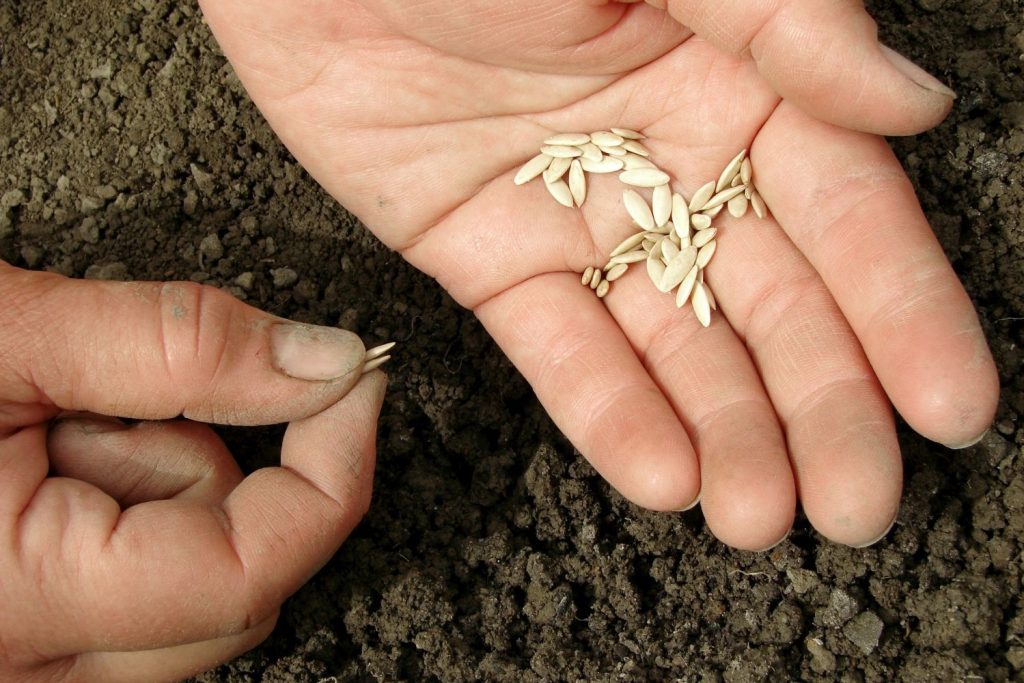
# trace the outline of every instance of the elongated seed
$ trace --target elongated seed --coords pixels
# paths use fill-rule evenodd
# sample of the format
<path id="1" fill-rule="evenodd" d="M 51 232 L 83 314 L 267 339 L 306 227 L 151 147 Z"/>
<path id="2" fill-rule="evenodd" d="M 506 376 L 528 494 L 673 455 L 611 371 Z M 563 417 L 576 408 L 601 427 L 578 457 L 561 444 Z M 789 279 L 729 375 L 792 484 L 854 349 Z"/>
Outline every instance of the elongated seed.
<path id="1" fill-rule="evenodd" d="M 586 184 L 585 175 L 579 160 L 575 158 L 571 163 L 569 171 L 569 188 L 576 206 L 582 206 L 586 198 L 587 191 Z"/>
<path id="2" fill-rule="evenodd" d="M 695 264 L 687 273 L 680 284 L 676 296 L 676 305 L 679 309 L 688 302 L 700 270 Z"/>
<path id="3" fill-rule="evenodd" d="M 623 201 L 629 214 L 636 223 L 638 225 L 645 230 L 651 230 L 655 227 L 653 215 L 650 208 L 642 196 L 634 190 L 628 189 L 623 192 Z"/>
<path id="4" fill-rule="evenodd" d="M 659 257 L 652 252 L 651 256 L 647 260 L 647 270 L 649 277 L 656 287 L 660 290 L 660 286 L 666 267 L 662 262 Z"/>
<path id="5" fill-rule="evenodd" d="M 734 178 L 730 184 L 731 187 L 735 187 L 737 186 L 744 185 L 744 184 L 741 177 L 737 174 L 738 175 Z"/>
<path id="6" fill-rule="evenodd" d="M 620 146 L 613 146 L 599 145 L 599 149 L 606 154 L 618 157 L 627 155 L 628 151 L 624 149 Z"/>
<path id="7" fill-rule="evenodd" d="M 702 214 L 707 216 L 712 219 L 718 216 L 725 207 L 724 203 L 707 210 L 701 211 Z"/>
<path id="8" fill-rule="evenodd" d="M 622 172 L 618 178 L 625 184 L 638 187 L 651 188 L 666 184 L 670 181 L 670 177 L 664 172 L 655 168 L 639 168 Z"/>
<path id="9" fill-rule="evenodd" d="M 746 156 L 747 150 L 744 149 L 730 161 L 722 172 L 715 187 L 715 192 L 720 192 L 724 189 L 729 186 L 732 181 L 740 171 L 741 165 Z"/>
<path id="10" fill-rule="evenodd" d="M 717 228 L 712 227 L 705 230 L 698 231 L 692 238 L 692 245 L 697 248 L 702 247 L 715 238 L 717 232 Z"/>
<path id="11" fill-rule="evenodd" d="M 552 183 L 545 183 L 545 185 L 551 195 L 558 203 L 570 208 L 573 206 L 573 198 L 570 190 L 565 181 L 559 180 Z"/>
<path id="12" fill-rule="evenodd" d="M 661 259 L 663 252 L 663 248 L 664 236 L 659 235 L 653 239 L 653 245 L 648 252 L 648 258 L 654 258 Z"/>
<path id="13" fill-rule="evenodd" d="M 689 211 L 683 195 L 674 192 L 672 199 L 672 221 L 676 228 L 676 232 L 679 233 L 680 238 L 684 237 L 683 232 L 688 232 L 689 228 Z"/>
<path id="14" fill-rule="evenodd" d="M 697 249 L 692 246 L 680 251 L 669 263 L 664 273 L 663 278 L 659 286 L 659 290 L 663 292 L 667 292 L 679 285 L 683 280 L 689 271 L 693 268 L 697 253 Z"/>
<path id="15" fill-rule="evenodd" d="M 646 137 L 641 133 L 631 129 L 612 127 L 611 132 L 625 139 L 642 140 Z"/>
<path id="16" fill-rule="evenodd" d="M 573 160 L 570 158 L 561 157 L 553 159 L 549 167 L 543 172 L 543 178 L 546 183 L 552 183 L 562 178 L 570 167 Z"/>
<path id="17" fill-rule="evenodd" d="M 650 157 L 650 152 L 644 145 L 637 141 L 633 140 L 626 140 L 622 145 L 623 148 L 632 153 L 645 157 Z"/>
<path id="18" fill-rule="evenodd" d="M 609 281 L 603 280 L 598 286 L 595 291 L 598 298 L 600 299 L 606 296 L 610 289 L 610 285 Z"/>
<path id="19" fill-rule="evenodd" d="M 641 249 L 633 250 L 614 256 L 609 259 L 609 262 L 616 265 L 621 264 L 629 264 L 638 262 L 648 258 L 647 250 Z"/>
<path id="20" fill-rule="evenodd" d="M 652 250 L 656 243 L 654 239 L 650 238 L 646 238 L 642 243 L 642 247 L 644 251 L 649 253 Z"/>
<path id="21" fill-rule="evenodd" d="M 696 261 L 696 264 L 702 269 L 706 267 L 714 254 L 717 244 L 717 240 L 712 240 L 699 249 Z"/>
<path id="22" fill-rule="evenodd" d="M 595 268 L 592 266 L 588 266 L 583 273 L 581 280 L 581 284 L 585 286 L 589 285 L 589 283 L 593 275 Z"/>
<path id="23" fill-rule="evenodd" d="M 699 189 L 692 197 L 688 205 L 689 211 L 693 213 L 702 209 L 702 208 L 712 196 L 715 190 L 715 181 L 711 181 Z"/>
<path id="24" fill-rule="evenodd" d="M 667 183 L 655 187 L 652 196 L 652 211 L 656 225 L 663 226 L 670 220 L 672 212 L 672 193 Z"/>
<path id="25" fill-rule="evenodd" d="M 710 325 L 711 313 L 709 301 L 703 284 L 699 282 L 695 284 L 691 298 L 691 304 L 698 320 L 702 326 L 707 327 Z"/>
<path id="26" fill-rule="evenodd" d="M 553 157 L 542 153 L 532 158 L 519 170 L 514 179 L 515 185 L 522 185 L 538 176 L 548 168 L 551 162 Z"/>
<path id="27" fill-rule="evenodd" d="M 590 142 L 590 136 L 583 133 L 560 133 L 544 139 L 543 145 L 562 146 L 576 146 L 585 144 Z"/>
<path id="28" fill-rule="evenodd" d="M 645 232 L 636 232 L 625 239 L 613 250 L 609 256 L 614 257 L 632 250 L 638 246 L 642 242 L 645 237 Z"/>
<path id="29" fill-rule="evenodd" d="M 590 142 L 579 146 L 581 150 L 583 158 L 595 162 L 599 162 L 603 159 L 603 154 L 598 146 Z"/>
<path id="30" fill-rule="evenodd" d="M 750 184 L 752 177 L 752 166 L 749 158 L 745 158 L 742 163 L 740 172 L 740 176 L 743 184 Z"/>
<path id="31" fill-rule="evenodd" d="M 396 344 L 396 342 L 391 342 L 379 345 L 367 350 L 364 356 L 364 363 L 379 357 L 385 354 L 393 348 Z"/>
<path id="32" fill-rule="evenodd" d="M 662 240 L 661 247 L 661 256 L 666 265 L 680 252 L 679 247 L 670 239 Z"/>
<path id="33" fill-rule="evenodd" d="M 730 215 L 736 218 L 742 218 L 746 213 L 748 208 L 749 202 L 747 198 L 742 194 L 729 200 L 727 204 Z"/>
<path id="34" fill-rule="evenodd" d="M 691 223 L 694 229 L 698 231 L 707 229 L 711 227 L 712 220 L 709 216 L 702 214 L 693 214 L 691 217 Z"/>
<path id="35" fill-rule="evenodd" d="M 649 160 L 641 156 L 632 153 L 628 153 L 620 158 L 624 159 L 625 169 L 630 170 L 642 168 L 657 168 L 655 164 Z"/>
<path id="36" fill-rule="evenodd" d="M 666 222 L 666 224 L 661 226 L 655 226 L 650 232 L 654 233 L 661 236 L 665 236 L 671 233 L 671 229 Z"/>
<path id="37" fill-rule="evenodd" d="M 677 232 L 673 229 L 669 234 L 669 238 L 677 247 L 681 245 L 682 241 Z"/>
<path id="38" fill-rule="evenodd" d="M 390 359 L 391 355 L 383 355 L 364 363 L 361 374 L 365 374 L 378 368 Z"/>
<path id="39" fill-rule="evenodd" d="M 750 199 L 751 205 L 756 215 L 762 219 L 766 217 L 767 213 L 767 208 L 765 203 L 760 195 L 755 188 L 752 192 Z"/>
<path id="40" fill-rule="evenodd" d="M 614 265 L 607 273 L 605 279 L 610 282 L 613 282 L 621 277 L 628 269 L 628 264 L 622 263 Z"/>
<path id="41" fill-rule="evenodd" d="M 595 173 L 608 173 L 620 171 L 623 167 L 623 163 L 620 158 L 605 156 L 599 161 L 593 161 L 585 157 L 581 161 L 581 165 L 584 171 Z"/>
<path id="42" fill-rule="evenodd" d="M 589 285 L 591 289 L 596 289 L 601 281 L 602 277 L 602 273 L 601 269 L 595 268 L 590 281 Z"/>
<path id="43" fill-rule="evenodd" d="M 623 137 L 608 131 L 600 131 L 589 134 L 591 141 L 601 147 L 613 147 L 622 145 L 624 141 Z"/>
<path id="44" fill-rule="evenodd" d="M 701 209 L 703 212 L 724 204 L 738 195 L 742 195 L 745 189 L 743 186 L 728 188 L 714 195 Z"/>
<path id="45" fill-rule="evenodd" d="M 582 155 L 582 150 L 575 146 L 557 145 L 546 145 L 541 148 L 541 152 L 557 158 L 574 158 Z"/>

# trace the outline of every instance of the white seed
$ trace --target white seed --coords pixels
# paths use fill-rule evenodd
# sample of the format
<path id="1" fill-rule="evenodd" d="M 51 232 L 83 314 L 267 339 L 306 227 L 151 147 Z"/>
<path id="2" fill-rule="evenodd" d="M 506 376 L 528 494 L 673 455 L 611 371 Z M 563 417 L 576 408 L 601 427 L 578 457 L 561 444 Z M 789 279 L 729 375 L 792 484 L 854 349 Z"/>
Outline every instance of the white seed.
<path id="1" fill-rule="evenodd" d="M 742 218 L 747 212 L 749 203 L 748 199 L 742 195 L 740 195 L 729 200 L 727 204 L 730 215 L 736 218 Z"/>
<path id="2" fill-rule="evenodd" d="M 662 262 L 659 257 L 652 252 L 651 256 L 647 260 L 647 270 L 649 277 L 656 287 L 660 288 L 660 284 L 665 273 L 666 267 Z"/>
<path id="3" fill-rule="evenodd" d="M 648 252 L 648 257 L 661 259 L 663 252 L 663 248 L 664 236 L 659 236 L 653 239 L 653 245 Z"/>
<path id="4" fill-rule="evenodd" d="M 657 168 L 655 164 L 649 160 L 641 156 L 632 153 L 628 153 L 620 158 L 624 159 L 625 169 L 630 170 L 642 168 Z"/>
<path id="5" fill-rule="evenodd" d="M 703 284 L 699 282 L 695 284 L 691 298 L 691 304 L 698 320 L 702 326 L 706 327 L 710 326 L 711 312 L 709 301 Z"/>
<path id="6" fill-rule="evenodd" d="M 622 172 L 619 176 L 620 181 L 626 184 L 638 187 L 651 188 L 666 184 L 670 181 L 670 177 L 664 172 L 655 168 L 640 168 Z"/>
<path id="7" fill-rule="evenodd" d="M 688 302 L 700 270 L 695 264 L 685 276 L 679 286 L 676 296 L 676 305 L 679 309 Z"/>
<path id="8" fill-rule="evenodd" d="M 697 255 L 696 264 L 702 269 L 706 267 L 714 254 L 717 244 L 717 240 L 712 240 L 700 248 Z"/>
<path id="9" fill-rule="evenodd" d="M 610 283 L 606 280 L 600 283 L 596 289 L 596 294 L 599 299 L 604 298 L 610 290 Z"/>
<path id="10" fill-rule="evenodd" d="M 628 269 L 628 264 L 622 263 L 612 265 L 614 266 L 606 273 L 606 281 L 613 282 L 621 277 Z"/>
<path id="11" fill-rule="evenodd" d="M 626 140 L 622 145 L 623 148 L 629 152 L 645 157 L 649 157 L 651 152 L 643 145 L 641 143 L 634 140 Z"/>
<path id="12" fill-rule="evenodd" d="M 677 232 L 688 230 L 689 222 L 689 211 L 687 205 L 683 196 L 678 193 L 674 193 L 672 199 L 672 221 L 676 227 Z M 684 237 L 681 233 L 679 237 Z"/>
<path id="13" fill-rule="evenodd" d="M 678 246 L 670 239 L 666 239 L 661 242 L 661 258 L 667 265 L 680 251 Z"/>
<path id="14" fill-rule="evenodd" d="M 730 184 L 731 187 L 735 187 L 737 186 L 744 185 L 742 178 L 738 175 L 737 175 Z"/>
<path id="15" fill-rule="evenodd" d="M 740 176 L 743 184 L 750 184 L 752 177 L 752 166 L 749 158 L 745 158 L 742 163 L 740 172 Z"/>
<path id="16" fill-rule="evenodd" d="M 753 186 L 751 185 L 746 185 L 745 187 L 744 196 L 750 201 L 753 190 Z"/>
<path id="17" fill-rule="evenodd" d="M 623 137 L 608 131 L 599 131 L 591 134 L 590 137 L 591 141 L 601 147 L 614 147 L 622 145 L 624 141 Z"/>
<path id="18" fill-rule="evenodd" d="M 698 231 L 707 229 L 711 227 L 712 220 L 709 216 L 702 214 L 693 214 L 691 217 L 691 223 L 694 229 Z"/>
<path id="19" fill-rule="evenodd" d="M 583 273 L 581 280 L 581 284 L 585 286 L 589 285 L 591 279 L 593 275 L 595 268 L 592 266 L 588 266 Z"/>
<path id="20" fill-rule="evenodd" d="M 655 226 L 650 232 L 661 236 L 665 236 L 670 234 L 672 229 L 667 224 L 660 226 Z"/>
<path id="21" fill-rule="evenodd" d="M 569 188 L 576 206 L 582 206 L 586 198 L 587 190 L 585 176 L 579 160 L 572 160 L 569 172 Z"/>
<path id="22" fill-rule="evenodd" d="M 650 252 L 656 244 L 656 240 L 648 238 L 643 241 L 641 245 L 645 252 Z"/>
<path id="23" fill-rule="evenodd" d="M 601 281 L 602 277 L 602 273 L 601 269 L 595 268 L 590 281 L 589 285 L 591 289 L 596 289 Z"/>
<path id="24" fill-rule="evenodd" d="M 723 203 L 715 207 L 701 212 L 703 214 L 713 219 L 718 216 L 725 207 Z"/>
<path id="25" fill-rule="evenodd" d="M 643 134 L 631 129 L 611 127 L 611 132 L 625 139 L 640 140 L 646 138 Z"/>
<path id="26" fill-rule="evenodd" d="M 610 256 L 614 257 L 632 250 L 636 248 L 641 243 L 645 237 L 645 232 L 638 232 L 631 235 L 624 240 L 611 252 Z"/>
<path id="27" fill-rule="evenodd" d="M 582 133 L 560 133 L 544 139 L 543 145 L 564 146 L 576 146 L 585 144 L 590 142 L 590 136 Z"/>
<path id="28" fill-rule="evenodd" d="M 652 200 L 652 211 L 656 225 L 663 226 L 670 220 L 672 212 L 672 193 L 667 183 L 655 187 L 653 191 Z"/>
<path id="29" fill-rule="evenodd" d="M 717 228 L 712 227 L 705 230 L 698 231 L 692 238 L 692 245 L 697 248 L 702 247 L 715 238 L 717 232 Z"/>
<path id="30" fill-rule="evenodd" d="M 553 159 L 549 167 L 543 172 L 543 178 L 546 183 L 551 183 L 555 182 L 563 177 L 573 161 L 571 158 L 566 158 L 562 157 Z"/>
<path id="31" fill-rule="evenodd" d="M 573 206 L 573 198 L 570 190 L 567 184 L 561 180 L 551 183 L 545 183 L 545 185 L 552 196 L 558 203 L 570 208 Z"/>
<path id="32" fill-rule="evenodd" d="M 581 161 L 581 165 L 584 171 L 595 173 L 607 173 L 620 171 L 623 167 L 623 163 L 620 158 L 604 156 L 598 161 L 591 160 L 584 156 Z"/>
<path id="33" fill-rule="evenodd" d="M 379 345 L 367 350 L 364 356 L 364 363 L 379 357 L 385 354 L 393 348 L 396 344 L 396 342 L 391 342 Z"/>
<path id="34" fill-rule="evenodd" d="M 535 178 L 547 169 L 551 162 L 553 157 L 542 153 L 532 158 L 519 170 L 514 179 L 515 185 L 521 185 Z"/>
<path id="35" fill-rule="evenodd" d="M 661 292 L 668 292 L 680 284 L 688 273 L 694 266 L 698 250 L 691 246 L 679 252 L 670 262 L 667 266 L 661 282 L 658 287 Z"/>
<path id="36" fill-rule="evenodd" d="M 391 355 L 384 355 L 375 358 L 364 363 L 361 374 L 365 374 L 378 368 L 390 359 Z"/>
<path id="37" fill-rule="evenodd" d="M 609 263 L 616 265 L 623 264 L 629 264 L 638 262 L 648 258 L 648 254 L 646 250 L 642 249 L 636 249 L 614 256 L 609 259 Z"/>
<path id="38" fill-rule="evenodd" d="M 555 145 L 546 145 L 541 148 L 541 152 L 557 158 L 574 158 L 582 155 L 582 150 L 575 146 Z"/>
<path id="39" fill-rule="evenodd" d="M 646 230 L 651 230 L 655 227 L 653 215 L 650 208 L 647 204 L 643 197 L 633 190 L 628 189 L 623 192 L 623 201 L 628 212 L 637 225 Z"/>
<path id="40" fill-rule="evenodd" d="M 603 154 L 598 146 L 590 142 L 579 146 L 580 150 L 581 150 L 583 159 L 587 159 L 594 162 L 599 162 L 603 159 Z"/>
<path id="41" fill-rule="evenodd" d="M 755 190 L 753 190 L 750 199 L 751 205 L 756 215 L 762 219 L 766 217 L 767 213 L 767 208 L 765 203 L 759 193 Z"/>
<path id="42" fill-rule="evenodd" d="M 739 195 L 743 194 L 745 188 L 741 186 L 728 188 L 714 195 L 701 209 L 703 211 L 713 209 L 718 206 L 723 205 L 731 199 Z"/>
<path id="43" fill-rule="evenodd" d="M 705 291 L 711 310 L 717 310 L 717 303 L 712 291 L 708 283 L 703 281 L 701 283 Z"/>
<path id="44" fill-rule="evenodd" d="M 720 192 L 724 189 L 729 186 L 732 181 L 740 171 L 741 165 L 746 156 L 747 149 L 743 149 L 739 154 L 730 161 L 722 172 L 715 187 L 715 192 Z"/>
<path id="45" fill-rule="evenodd" d="M 669 238 L 677 247 L 680 246 L 682 241 L 677 232 L 673 229 L 669 234 Z"/>
<path id="46" fill-rule="evenodd" d="M 688 205 L 689 211 L 692 213 L 700 210 L 714 194 L 715 188 L 715 181 L 711 181 L 699 189 L 692 197 Z"/>
<path id="47" fill-rule="evenodd" d="M 606 154 L 618 157 L 622 156 L 626 156 L 628 152 L 620 146 L 611 146 L 599 145 L 599 149 Z"/>

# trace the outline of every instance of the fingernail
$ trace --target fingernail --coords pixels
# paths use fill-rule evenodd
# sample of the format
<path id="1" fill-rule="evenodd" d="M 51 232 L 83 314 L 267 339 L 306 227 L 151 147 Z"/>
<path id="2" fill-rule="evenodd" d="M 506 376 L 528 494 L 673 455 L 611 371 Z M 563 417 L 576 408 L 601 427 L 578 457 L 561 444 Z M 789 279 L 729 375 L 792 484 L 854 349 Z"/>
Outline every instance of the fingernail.
<path id="1" fill-rule="evenodd" d="M 894 526 L 898 517 L 898 511 L 897 514 L 886 528 L 884 532 L 872 540 L 862 544 L 856 545 L 849 546 L 856 549 L 863 549 L 871 546 L 877 543 L 886 537 L 890 532 Z"/>
<path id="2" fill-rule="evenodd" d="M 327 381 L 340 378 L 361 366 L 365 350 L 362 342 L 357 335 L 342 329 L 295 323 L 277 323 L 269 333 L 274 366 L 285 374 L 296 379 L 315 381 Z"/>
<path id="3" fill-rule="evenodd" d="M 87 416 L 79 417 L 70 414 L 56 418 L 51 425 L 51 430 L 59 428 L 71 428 L 88 435 L 96 435 L 123 431 L 129 428 L 128 424 L 117 418 L 91 414 Z"/>
<path id="4" fill-rule="evenodd" d="M 895 67 L 905 76 L 923 88 L 950 98 L 956 99 L 956 93 L 935 77 L 910 60 L 899 53 L 884 45 L 881 45 L 882 52 Z"/>
<path id="5" fill-rule="evenodd" d="M 698 493 L 695 499 L 690 503 L 684 507 L 677 510 L 677 512 L 683 512 L 688 511 L 696 507 L 700 503 L 702 495 L 702 488 Z"/>
<path id="6" fill-rule="evenodd" d="M 971 447 L 983 440 L 990 430 L 988 428 L 977 437 L 962 443 L 944 444 L 948 449 L 959 450 Z"/>

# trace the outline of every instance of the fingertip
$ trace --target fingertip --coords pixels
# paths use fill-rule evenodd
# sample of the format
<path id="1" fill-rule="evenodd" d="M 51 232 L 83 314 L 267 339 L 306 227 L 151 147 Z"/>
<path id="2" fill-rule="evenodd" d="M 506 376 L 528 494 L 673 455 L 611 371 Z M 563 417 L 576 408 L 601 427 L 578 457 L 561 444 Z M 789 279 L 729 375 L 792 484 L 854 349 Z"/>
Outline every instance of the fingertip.
<path id="1" fill-rule="evenodd" d="M 661 456 L 649 467 L 638 467 L 627 480 L 617 487 L 624 496 L 632 502 L 646 509 L 659 512 L 676 512 L 691 509 L 699 502 L 700 490 L 699 474 L 695 474 L 690 468 L 684 466 L 683 459 L 665 461 Z"/>
<path id="2" fill-rule="evenodd" d="M 708 527 L 715 537 L 728 546 L 741 550 L 760 552 L 773 548 L 785 539 L 792 527 L 795 516 L 795 501 L 780 501 L 776 495 L 763 495 L 754 491 L 731 491 L 727 500 L 706 495 L 702 502 Z"/>

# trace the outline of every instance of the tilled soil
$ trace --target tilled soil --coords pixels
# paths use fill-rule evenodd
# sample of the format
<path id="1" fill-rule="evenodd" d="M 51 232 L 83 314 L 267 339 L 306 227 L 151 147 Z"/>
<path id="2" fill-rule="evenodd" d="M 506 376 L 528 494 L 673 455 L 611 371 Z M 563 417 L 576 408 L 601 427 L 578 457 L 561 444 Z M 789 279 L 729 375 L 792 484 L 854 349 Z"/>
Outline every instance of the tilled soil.
<path id="1" fill-rule="evenodd" d="M 862 551 L 824 542 L 802 519 L 787 540 L 767 554 L 729 551 L 707 533 L 699 511 L 668 516 L 640 511 L 610 490 L 555 429 L 523 380 L 474 319 L 434 284 L 385 248 L 306 176 L 259 117 L 192 4 L 139 0 L 121 7 L 94 0 L 0 4 L 0 257 L 20 266 L 95 278 L 190 279 L 224 288 L 252 304 L 293 319 L 352 328 L 369 342 L 399 340 L 380 432 L 375 504 L 366 520 L 331 563 L 287 603 L 275 633 L 262 647 L 198 679 L 202 681 L 757 681 L 761 680 L 920 681 L 1024 681 L 1024 612 L 1021 595 L 1021 538 L 1024 533 L 1024 373 L 1020 372 L 1024 342 L 1024 166 L 1024 7 L 1015 0 L 901 0 L 869 3 L 888 43 L 952 84 L 960 96 L 950 119 L 930 134 L 893 141 L 940 239 L 977 306 L 1001 371 L 1003 395 L 995 427 L 979 445 L 954 453 L 901 428 L 907 486 L 897 526 L 884 542 Z M 281 429 L 223 430 L 247 470 L 275 461 Z"/>

